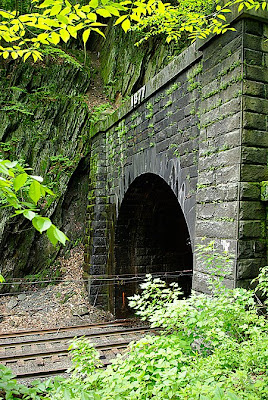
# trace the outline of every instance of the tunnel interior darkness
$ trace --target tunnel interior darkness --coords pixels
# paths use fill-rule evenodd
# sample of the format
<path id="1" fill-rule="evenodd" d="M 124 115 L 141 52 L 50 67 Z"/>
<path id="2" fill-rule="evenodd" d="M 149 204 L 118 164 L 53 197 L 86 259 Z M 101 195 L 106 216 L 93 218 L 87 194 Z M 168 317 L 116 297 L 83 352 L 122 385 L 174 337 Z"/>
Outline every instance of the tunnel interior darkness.
<path id="1" fill-rule="evenodd" d="M 120 208 L 115 233 L 115 274 L 121 275 L 166 272 L 171 272 L 187 270 L 193 270 L 193 258 L 188 228 L 182 210 L 174 193 L 167 183 L 159 176 L 147 173 L 136 178 L 129 188 L 125 195 Z M 123 317 L 130 314 L 127 304 L 127 297 L 138 292 L 139 282 L 130 282 L 116 286 L 114 295 L 115 303 L 115 312 L 118 317 Z M 190 294 L 192 280 L 191 276 L 164 278 L 165 280 L 178 282 L 179 286 L 183 289 L 185 297 Z"/>

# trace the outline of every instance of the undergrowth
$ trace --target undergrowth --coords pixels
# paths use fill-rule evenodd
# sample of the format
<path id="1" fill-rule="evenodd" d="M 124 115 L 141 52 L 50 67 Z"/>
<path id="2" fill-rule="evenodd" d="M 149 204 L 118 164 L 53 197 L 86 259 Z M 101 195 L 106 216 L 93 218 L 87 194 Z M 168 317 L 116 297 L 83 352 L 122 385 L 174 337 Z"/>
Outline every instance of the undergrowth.
<path id="1" fill-rule="evenodd" d="M 167 288 L 166 283 L 148 276 L 142 286 L 142 293 L 131 298 L 130 303 L 141 319 L 149 321 L 152 326 L 162 328 L 161 333 L 155 336 L 148 336 L 135 343 L 131 343 L 128 355 L 119 355 L 106 370 L 100 368 L 99 354 L 86 339 L 76 339 L 70 348 L 73 357 L 72 376 L 68 379 L 60 378 L 40 384 L 27 390 L 18 386 L 18 391 L 22 397 L 35 399 L 46 398 L 53 400 L 67 399 L 82 400 L 144 400 L 148 399 L 195 400 L 268 400 L 268 334 L 266 314 L 267 300 L 262 303 L 256 300 L 257 292 L 267 297 L 268 285 L 267 266 L 260 273 L 255 291 L 240 288 L 230 289 L 223 287 L 221 280 L 228 269 L 229 260 L 212 252 L 213 248 L 201 247 L 201 254 L 207 265 L 216 264 L 215 277 L 212 273 L 210 285 L 214 288 L 213 295 L 197 294 L 193 293 L 190 298 L 181 299 L 181 292 L 176 283 Z M 8 374 L 7 370 L 2 368 L 0 372 L 1 379 L 0 390 L 5 390 L 7 399 L 16 398 L 15 390 L 16 384 Z M 6 380 L 3 385 L 3 375 Z M 225 272 L 221 275 L 218 270 Z"/>

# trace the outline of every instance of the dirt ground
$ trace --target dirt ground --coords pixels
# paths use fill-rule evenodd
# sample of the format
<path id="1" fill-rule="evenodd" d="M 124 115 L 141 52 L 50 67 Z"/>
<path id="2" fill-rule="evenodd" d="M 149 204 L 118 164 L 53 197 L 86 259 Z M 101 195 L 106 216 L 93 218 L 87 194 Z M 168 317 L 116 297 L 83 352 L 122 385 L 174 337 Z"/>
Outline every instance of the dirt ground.
<path id="1" fill-rule="evenodd" d="M 90 305 L 82 276 L 83 272 L 82 268 L 83 262 L 83 248 L 81 246 L 72 249 L 68 258 L 60 258 L 60 267 L 62 274 L 60 278 L 60 282 L 43 288 L 36 288 L 33 284 L 28 290 L 21 293 L 10 296 L 0 295 L 0 333 L 32 329 L 43 330 L 41 329 L 87 324 L 108 321 L 114 319 L 112 314 L 98 309 Z"/>

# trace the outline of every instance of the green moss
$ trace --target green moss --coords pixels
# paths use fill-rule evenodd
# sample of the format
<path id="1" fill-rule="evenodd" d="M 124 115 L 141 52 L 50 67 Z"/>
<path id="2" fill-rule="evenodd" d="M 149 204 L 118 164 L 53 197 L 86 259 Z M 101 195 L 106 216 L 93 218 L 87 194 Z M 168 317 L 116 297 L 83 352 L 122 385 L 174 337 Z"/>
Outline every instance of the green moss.
<path id="1" fill-rule="evenodd" d="M 263 181 L 260 183 L 261 187 L 261 200 L 264 201 L 268 201 L 268 181 Z"/>
<path id="2" fill-rule="evenodd" d="M 163 108 L 165 109 L 172 105 L 173 101 L 172 103 L 172 100 L 171 100 L 167 101 L 167 102 L 164 106 Z"/>
<path id="3" fill-rule="evenodd" d="M 145 116 L 146 119 L 151 119 L 153 116 L 153 109 L 154 107 L 152 103 L 150 102 L 149 101 L 146 105 L 146 109 L 149 111 Z"/>

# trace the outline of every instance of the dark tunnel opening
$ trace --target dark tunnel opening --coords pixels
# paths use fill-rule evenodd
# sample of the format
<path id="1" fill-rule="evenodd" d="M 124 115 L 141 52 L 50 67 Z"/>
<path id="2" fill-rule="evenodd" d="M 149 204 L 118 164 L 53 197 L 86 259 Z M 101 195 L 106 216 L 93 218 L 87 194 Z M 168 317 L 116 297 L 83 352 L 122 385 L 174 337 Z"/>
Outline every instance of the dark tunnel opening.
<path id="1" fill-rule="evenodd" d="M 174 272 L 171 278 L 163 277 L 169 282 L 177 282 L 183 290 L 185 297 L 190 295 L 192 283 L 191 273 L 186 276 L 175 277 L 177 271 L 193 270 L 193 257 L 188 229 L 183 212 L 174 193 L 167 183 L 159 176 L 148 173 L 137 177 L 129 188 L 125 195 L 119 211 L 116 228 L 115 239 L 115 259 L 116 263 L 115 274 L 122 275 L 133 275 L 165 273 Z M 131 310 L 127 307 L 127 297 L 139 291 L 139 283 L 136 278 L 132 283 L 131 279 L 125 283 L 115 286 L 114 299 L 114 306 L 117 317 L 125 317 L 131 314 Z"/>

